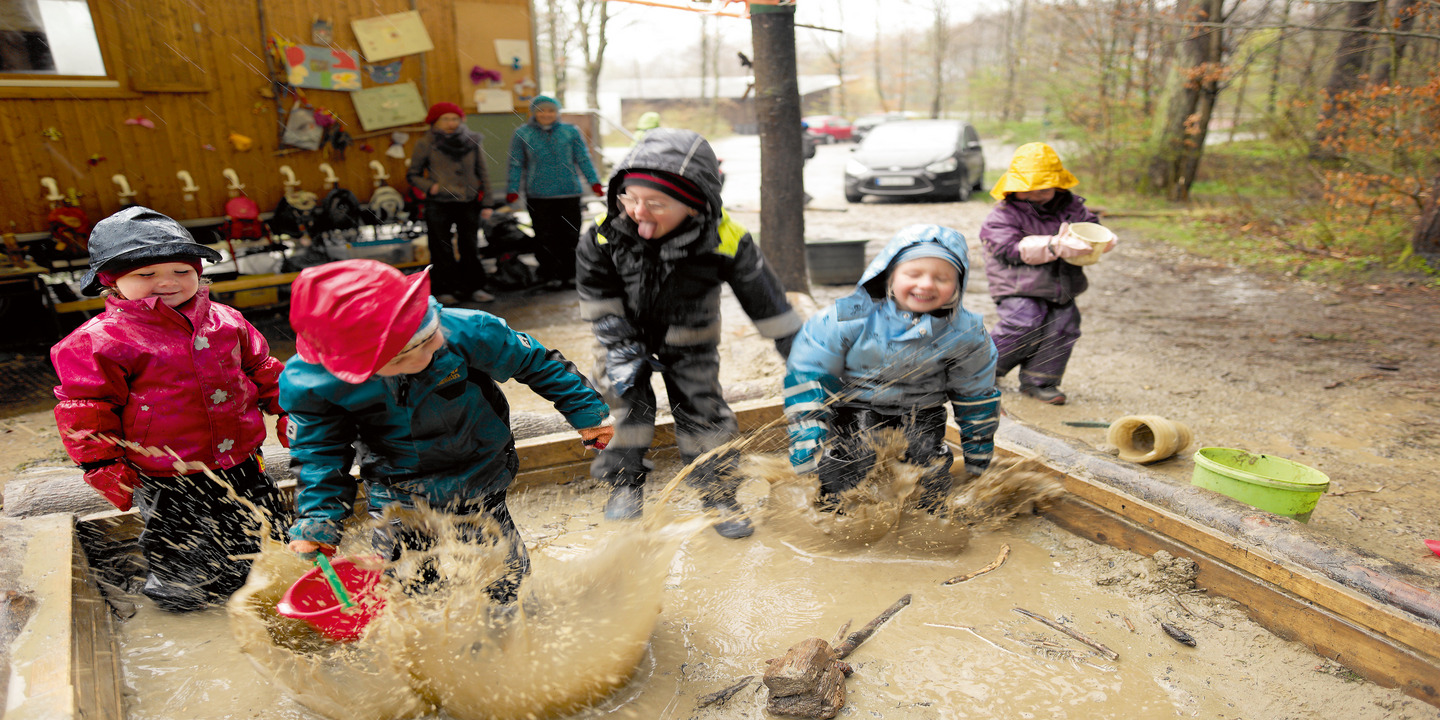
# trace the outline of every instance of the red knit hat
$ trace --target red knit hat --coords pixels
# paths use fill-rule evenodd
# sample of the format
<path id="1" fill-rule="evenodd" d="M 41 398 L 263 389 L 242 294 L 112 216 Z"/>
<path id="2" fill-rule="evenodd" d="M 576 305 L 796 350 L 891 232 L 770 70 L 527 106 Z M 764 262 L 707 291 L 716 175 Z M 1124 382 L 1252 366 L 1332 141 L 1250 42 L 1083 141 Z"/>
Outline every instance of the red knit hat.
<path id="1" fill-rule="evenodd" d="M 363 383 L 401 351 L 418 329 L 427 312 L 430 289 L 429 268 L 409 277 L 392 266 L 375 260 L 354 259 L 324 264 L 303 270 L 292 284 L 290 322 L 296 336 L 296 351 L 306 362 L 317 363 L 341 380 L 354 384 Z"/>
<path id="2" fill-rule="evenodd" d="M 457 115 L 463 120 L 465 113 L 457 104 L 449 102 L 438 102 L 431 106 L 426 116 L 425 121 L 427 125 L 432 125 L 443 115 L 447 113 L 452 113 Z"/>
<path id="3" fill-rule="evenodd" d="M 704 211 L 706 204 L 703 194 L 698 186 L 690 180 L 677 174 L 656 170 L 637 170 L 628 172 L 623 176 L 620 188 L 622 189 L 632 186 L 639 186 L 658 190 L 689 207 Z"/>

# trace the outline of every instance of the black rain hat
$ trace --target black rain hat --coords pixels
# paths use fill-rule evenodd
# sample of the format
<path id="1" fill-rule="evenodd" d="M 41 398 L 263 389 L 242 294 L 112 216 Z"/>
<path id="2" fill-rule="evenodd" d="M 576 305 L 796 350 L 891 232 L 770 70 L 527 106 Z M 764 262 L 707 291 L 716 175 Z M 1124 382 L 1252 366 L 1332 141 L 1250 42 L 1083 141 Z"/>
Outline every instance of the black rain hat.
<path id="1" fill-rule="evenodd" d="M 96 223 L 89 238 L 90 268 L 82 280 L 82 294 L 90 296 L 98 295 L 102 287 L 97 278 L 98 273 L 158 263 L 170 258 L 197 258 L 217 263 L 223 257 L 215 250 L 198 243 L 187 229 L 171 218 L 151 209 L 140 206 L 130 206 Z"/>

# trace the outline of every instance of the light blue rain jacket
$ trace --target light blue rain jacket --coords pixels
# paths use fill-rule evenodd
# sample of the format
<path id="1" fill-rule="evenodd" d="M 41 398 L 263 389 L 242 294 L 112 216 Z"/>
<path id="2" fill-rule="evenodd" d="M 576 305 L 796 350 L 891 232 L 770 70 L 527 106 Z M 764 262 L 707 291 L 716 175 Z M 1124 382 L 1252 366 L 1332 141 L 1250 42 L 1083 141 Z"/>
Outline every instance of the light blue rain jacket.
<path id="1" fill-rule="evenodd" d="M 785 384 L 785 410 L 789 423 L 792 463 L 798 472 L 814 472 L 823 444 L 828 437 L 833 404 L 860 406 L 888 415 L 905 415 L 914 410 L 952 405 L 960 431 L 965 468 L 974 475 L 988 467 L 992 455 L 1000 395 L 995 382 L 996 350 L 979 315 L 958 305 L 939 314 L 907 312 L 886 295 L 892 266 L 897 253 L 914 244 L 935 243 L 954 257 L 960 268 L 959 291 L 962 298 L 970 271 L 965 238 L 955 230 L 935 225 L 914 225 L 901 230 L 869 265 L 853 293 L 810 318 L 797 336 L 788 360 Z"/>

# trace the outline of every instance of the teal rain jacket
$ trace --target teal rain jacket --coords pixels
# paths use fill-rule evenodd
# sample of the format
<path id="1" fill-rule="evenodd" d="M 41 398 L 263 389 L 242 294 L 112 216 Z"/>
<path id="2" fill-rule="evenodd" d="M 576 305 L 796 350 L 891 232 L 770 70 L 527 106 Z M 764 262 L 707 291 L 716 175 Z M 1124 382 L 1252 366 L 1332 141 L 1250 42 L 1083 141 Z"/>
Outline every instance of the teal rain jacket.
<path id="1" fill-rule="evenodd" d="M 960 306 L 935 313 L 912 313 L 901 309 L 886 295 L 894 258 L 902 249 L 918 243 L 935 243 L 952 255 L 960 268 L 959 289 L 962 298 L 970 271 L 965 238 L 955 230 L 935 225 L 916 225 L 904 228 L 868 266 L 854 292 L 808 320 L 794 342 L 788 361 L 785 383 L 785 410 L 789 423 L 792 463 L 798 472 L 814 472 L 823 442 L 828 438 L 832 404 L 858 405 L 886 415 L 904 415 L 914 410 L 952 405 L 960 431 L 966 470 L 976 475 L 989 466 L 998 419 L 999 394 L 995 381 L 996 350 L 979 315 Z"/>
<path id="2" fill-rule="evenodd" d="M 433 507 L 460 508 L 508 487 L 518 466 L 507 403 L 497 384 L 515 378 L 552 402 L 576 429 L 598 426 L 608 417 L 609 409 L 585 377 L 557 351 L 550 351 L 529 335 L 510 329 L 503 319 L 477 310 L 440 309 L 445 342 L 425 371 L 391 377 L 374 376 L 362 384 L 348 384 L 297 355 L 289 360 L 280 379 L 280 405 L 291 409 L 291 464 L 298 466 L 297 521 L 290 531 L 291 539 L 335 544 L 340 540 L 342 522 L 354 505 L 359 483 L 349 472 L 358 451 L 361 477 L 368 483 L 368 499 L 372 508 L 422 499 Z"/>

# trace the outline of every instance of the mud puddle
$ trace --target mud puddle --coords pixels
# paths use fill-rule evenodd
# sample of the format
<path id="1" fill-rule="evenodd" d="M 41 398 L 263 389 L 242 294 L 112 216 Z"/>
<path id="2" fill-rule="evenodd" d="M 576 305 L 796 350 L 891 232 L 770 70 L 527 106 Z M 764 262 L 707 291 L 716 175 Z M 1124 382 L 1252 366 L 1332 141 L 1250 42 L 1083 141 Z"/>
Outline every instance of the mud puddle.
<path id="1" fill-rule="evenodd" d="M 534 486 L 511 493 L 511 507 L 534 561 L 532 631 L 464 622 L 462 613 L 421 633 L 407 627 L 398 640 L 342 659 L 312 652 L 303 663 L 281 646 L 244 656 L 223 610 L 174 617 L 146 607 L 123 627 L 124 664 L 133 718 L 484 718 L 488 717 L 763 718 L 766 695 L 758 680 L 766 661 L 807 637 L 830 639 L 847 620 L 862 625 L 907 592 L 914 600 L 848 658 L 854 668 L 845 715 L 888 718 L 1013 718 L 1258 717 L 1437 718 L 1440 711 L 1391 690 L 1379 688 L 1249 622 L 1237 605 L 1193 588 L 1194 567 L 1170 557 L 1145 558 L 1089 543 L 1028 514 L 1006 523 L 938 523 L 913 514 L 897 513 L 887 533 L 883 521 L 847 526 L 809 513 L 807 488 L 750 481 L 741 487 L 741 502 L 754 509 L 757 533 L 745 541 L 724 540 L 707 528 L 661 523 L 614 525 L 601 519 L 607 489 L 587 481 L 566 486 Z M 1017 606 L 1055 620 L 1118 652 L 1116 661 L 1013 611 Z M 758 678 L 722 706 L 699 707 L 699 699 L 750 674 Z M 565 653 L 566 640 L 587 629 L 615 653 Z M 677 469 L 661 467 L 647 486 L 647 517 L 657 518 L 658 495 Z M 1007 544 L 1009 559 L 996 570 L 954 586 L 941 582 L 991 563 Z M 699 500 L 683 492 L 669 498 L 677 519 L 699 514 Z M 1182 646 L 1162 631 L 1161 621 L 1189 632 L 1197 647 Z M 583 698 L 587 707 L 573 714 L 542 698 Z M 421 675 L 443 679 L 422 694 L 409 691 Z M 286 556 L 280 572 L 299 573 L 304 566 Z M 448 709 L 437 712 L 426 703 L 441 696 Z M 414 655 L 397 664 L 396 646 Z"/>

